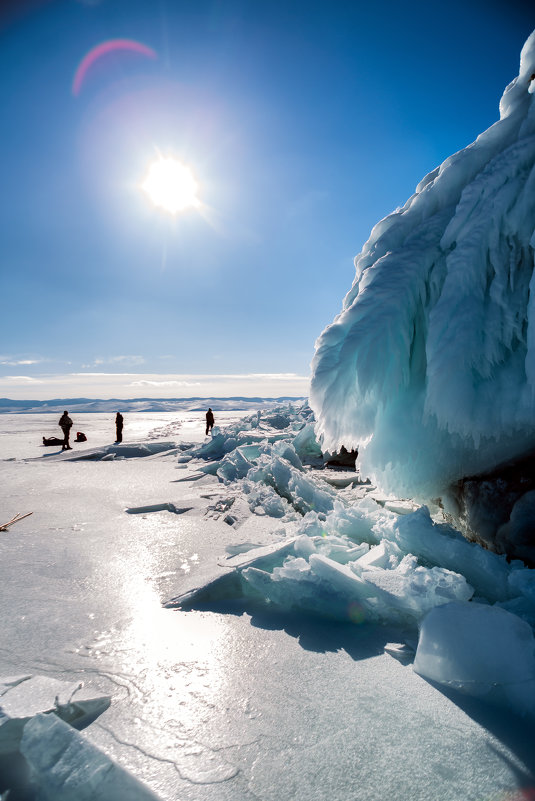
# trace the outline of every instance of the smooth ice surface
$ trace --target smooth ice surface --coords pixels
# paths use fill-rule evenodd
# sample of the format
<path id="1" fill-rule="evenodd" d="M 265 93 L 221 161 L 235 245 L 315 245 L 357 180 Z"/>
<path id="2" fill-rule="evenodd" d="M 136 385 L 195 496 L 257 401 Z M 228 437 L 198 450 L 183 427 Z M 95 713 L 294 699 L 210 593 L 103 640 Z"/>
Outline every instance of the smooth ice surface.
<path id="1" fill-rule="evenodd" d="M 535 641 L 531 627 L 526 623 L 503 609 L 474 603 L 451 603 L 433 609 L 423 621 L 413 669 L 424 677 L 477 697 L 486 697 L 496 702 L 506 704 L 515 712 L 535 716 Z"/>
<path id="2" fill-rule="evenodd" d="M 467 697 L 452 701 L 411 670 L 410 655 L 419 622 L 430 605 L 451 601 L 451 592 L 468 592 L 467 559 L 454 569 L 442 563 L 437 544 L 434 559 L 406 552 L 396 539 L 396 524 L 412 522 L 418 534 L 434 524 L 428 513 L 400 515 L 385 508 L 384 495 L 359 482 L 359 474 L 317 469 L 317 451 L 308 431 L 301 439 L 309 444 L 298 454 L 293 442 L 310 422 L 309 409 L 278 409 L 272 427 L 262 414 L 247 419 L 217 417 L 220 454 L 212 456 L 195 455 L 205 443 L 203 415 L 125 416 L 125 443 L 174 442 L 176 447 L 160 454 L 109 461 L 70 460 L 70 456 L 111 444 L 114 437 L 113 416 L 96 414 L 81 418 L 88 442 L 63 456 L 50 458 L 40 444 L 45 416 L 2 416 L 4 457 L 0 462 L 0 488 L 7 521 L 17 512 L 34 512 L 0 537 L 1 676 L 40 674 L 77 684 L 82 681 L 92 694 L 112 696 L 111 706 L 84 730 L 84 740 L 98 747 L 117 765 L 128 770 L 164 801 L 270 801 L 290 797 L 296 801 L 383 801 L 386 797 L 444 801 L 498 797 L 534 783 L 533 729 L 508 714 Z M 507 565 L 508 603 L 522 604 L 523 614 L 534 608 L 533 571 Z M 216 475 L 222 461 L 238 449 L 251 466 L 243 478 Z M 188 596 L 188 610 L 164 607 L 165 600 Z M 215 475 L 202 473 L 202 465 L 216 465 Z M 37 761 L 45 756 L 36 740 Z M 336 487 L 331 479 L 350 475 Z"/>
<path id="3" fill-rule="evenodd" d="M 317 432 L 327 450 L 358 447 L 361 471 L 386 491 L 427 499 L 437 497 L 451 481 L 488 469 L 535 446 L 535 287 L 534 282 L 535 214 L 535 33 L 531 34 L 522 51 L 519 74 L 505 90 L 500 105 L 501 119 L 423 179 L 405 205 L 378 223 L 355 261 L 356 276 L 339 315 L 317 340 L 309 402 L 317 415 Z"/>

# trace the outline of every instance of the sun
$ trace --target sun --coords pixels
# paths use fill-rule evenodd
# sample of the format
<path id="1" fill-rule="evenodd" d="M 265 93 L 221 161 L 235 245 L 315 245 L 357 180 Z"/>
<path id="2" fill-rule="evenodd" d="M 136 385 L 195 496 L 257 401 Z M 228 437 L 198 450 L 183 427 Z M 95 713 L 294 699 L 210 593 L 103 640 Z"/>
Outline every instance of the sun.
<path id="1" fill-rule="evenodd" d="M 173 158 L 160 157 L 149 165 L 147 175 L 141 186 L 153 204 L 171 214 L 175 214 L 188 208 L 200 206 L 197 195 L 198 191 L 197 183 L 190 168 L 181 162 Z"/>

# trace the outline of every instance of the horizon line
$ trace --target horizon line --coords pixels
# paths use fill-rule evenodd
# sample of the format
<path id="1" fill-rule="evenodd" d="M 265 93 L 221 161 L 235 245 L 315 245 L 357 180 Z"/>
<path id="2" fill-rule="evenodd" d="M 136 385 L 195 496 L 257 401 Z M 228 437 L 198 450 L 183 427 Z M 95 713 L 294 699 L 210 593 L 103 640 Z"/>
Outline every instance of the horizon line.
<path id="1" fill-rule="evenodd" d="M 204 395 L 178 397 L 153 397 L 145 396 L 124 398 L 110 397 L 88 397 L 84 396 L 70 397 L 60 397 L 33 399 L 29 398 L 25 399 L 15 399 L 7 397 L 0 397 L 0 403 L 7 401 L 14 404 L 31 403 L 45 403 L 55 401 L 69 401 L 73 402 L 78 401 L 119 401 L 123 402 L 150 401 L 168 402 L 181 401 L 192 401 L 213 399 L 220 400 L 264 400 L 268 401 L 285 400 L 298 400 L 307 399 L 309 395 L 286 395 L 274 396 L 252 395 L 221 395 L 210 394 Z"/>

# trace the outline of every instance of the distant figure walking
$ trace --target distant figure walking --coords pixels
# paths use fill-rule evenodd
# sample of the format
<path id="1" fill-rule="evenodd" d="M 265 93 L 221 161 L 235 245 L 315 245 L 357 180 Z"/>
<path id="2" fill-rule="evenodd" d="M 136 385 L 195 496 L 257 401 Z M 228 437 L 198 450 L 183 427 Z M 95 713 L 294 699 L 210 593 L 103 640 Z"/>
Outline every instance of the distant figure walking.
<path id="1" fill-rule="evenodd" d="M 206 414 L 206 436 L 210 432 L 214 425 L 214 416 L 212 411 L 210 407 Z"/>
<path id="2" fill-rule="evenodd" d="M 121 413 L 117 412 L 115 421 L 116 429 L 116 443 L 122 443 L 123 421 L 123 417 Z"/>
<path id="3" fill-rule="evenodd" d="M 68 411 L 64 411 L 64 412 L 59 421 L 58 424 L 61 428 L 63 432 L 63 440 L 62 451 L 72 449 L 69 443 L 70 430 L 73 424 L 72 419 L 68 416 Z"/>

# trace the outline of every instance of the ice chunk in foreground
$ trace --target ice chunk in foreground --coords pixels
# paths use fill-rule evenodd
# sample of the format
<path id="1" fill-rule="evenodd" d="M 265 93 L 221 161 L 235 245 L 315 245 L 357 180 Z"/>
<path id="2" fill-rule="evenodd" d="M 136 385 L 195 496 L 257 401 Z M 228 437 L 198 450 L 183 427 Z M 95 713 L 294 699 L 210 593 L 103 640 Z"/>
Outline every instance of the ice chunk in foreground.
<path id="1" fill-rule="evenodd" d="M 356 262 L 356 276 L 339 315 L 318 339 L 312 369 L 310 404 L 317 418 L 316 432 L 326 450 L 358 447 L 361 472 L 384 490 L 406 497 L 435 498 L 453 481 L 488 470 L 535 447 L 535 78 L 535 31 L 523 46 L 519 76 L 506 88 L 500 105 L 501 119 L 465 148 L 452 156 L 423 180 L 407 203 L 376 225 Z"/>
<path id="2" fill-rule="evenodd" d="M 344 620 L 352 619 L 353 610 L 358 607 L 363 620 L 397 624 L 416 624 L 432 607 L 454 600 L 467 600 L 472 597 L 473 590 L 463 576 L 438 567 L 428 568 L 418 565 L 415 557 L 406 556 L 395 570 L 387 570 L 377 567 L 363 571 L 358 564 L 359 560 L 345 564 L 319 553 L 311 552 L 308 558 L 287 556 L 282 566 L 273 568 L 270 573 L 253 562 L 242 571 L 242 590 L 247 594 L 248 586 L 255 596 L 259 595 L 281 607 L 301 609 Z M 299 538 L 295 543 L 296 551 L 304 552 Z"/>
<path id="3" fill-rule="evenodd" d="M 157 801 L 158 797 L 127 771 L 114 762 L 75 730 L 53 715 L 39 714 L 25 725 L 21 745 L 21 752 L 29 764 L 33 781 L 39 786 L 39 801 L 123 801 Z"/>
<path id="4" fill-rule="evenodd" d="M 420 636 L 413 669 L 425 678 L 456 689 L 464 693 L 507 706 L 516 713 L 535 715 L 535 640 L 530 626 L 515 615 L 499 607 L 472 603 L 455 602 L 437 607 L 430 611 L 421 624 Z"/>
<path id="5" fill-rule="evenodd" d="M 416 557 L 409 555 L 404 557 L 398 567 L 393 570 L 385 570 L 378 568 L 362 572 L 361 576 L 367 583 L 388 594 L 391 605 L 416 619 L 421 618 L 429 609 L 453 600 L 469 600 L 473 594 L 473 589 L 463 576 L 446 569 L 438 567 L 428 568 L 418 565 Z"/>
<path id="6" fill-rule="evenodd" d="M 86 460 L 93 461 L 111 461 L 120 460 L 128 458 L 138 458 L 149 457 L 171 452 L 176 449 L 176 443 L 169 441 L 167 442 L 159 441 L 157 442 L 125 443 L 126 444 L 113 444 L 99 448 L 90 449 L 74 453 L 67 456 L 61 455 L 62 461 L 82 461 Z"/>
<path id="7" fill-rule="evenodd" d="M 95 694 L 86 689 L 79 695 L 82 685 L 77 683 L 69 683 L 45 676 L 25 675 L 0 679 L 0 754 L 17 753 L 24 726 L 38 713 L 53 713 L 77 728 L 83 728 L 109 707 L 111 698 L 106 695 Z"/>

